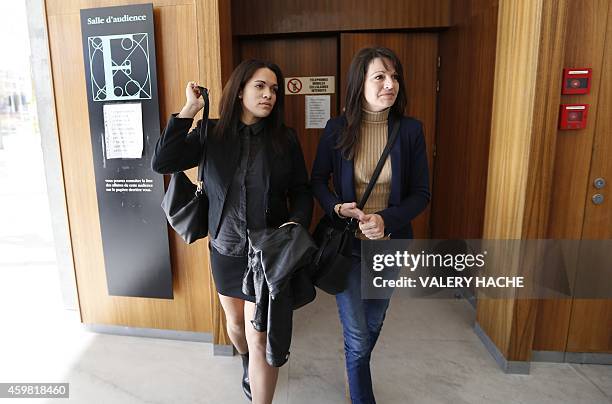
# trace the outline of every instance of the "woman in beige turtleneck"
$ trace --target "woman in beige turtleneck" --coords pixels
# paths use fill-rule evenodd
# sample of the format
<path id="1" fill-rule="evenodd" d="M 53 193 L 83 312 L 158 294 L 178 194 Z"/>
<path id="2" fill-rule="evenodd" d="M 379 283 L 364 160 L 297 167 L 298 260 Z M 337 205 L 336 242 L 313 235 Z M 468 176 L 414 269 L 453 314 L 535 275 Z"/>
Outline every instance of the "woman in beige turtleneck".
<path id="1" fill-rule="evenodd" d="M 412 238 L 411 222 L 427 205 L 430 199 L 427 161 L 422 126 L 419 121 L 403 116 L 406 100 L 402 65 L 394 52 L 386 48 L 367 48 L 359 51 L 352 61 L 349 71 L 344 115 L 329 120 L 320 141 L 312 171 L 311 181 L 314 195 L 329 217 L 358 219 L 359 224 L 353 249 L 353 266 L 348 276 L 347 289 L 335 296 L 343 329 L 346 365 L 352 403 L 375 403 L 370 370 L 370 357 L 381 330 L 389 299 L 361 299 L 361 252 L 359 239 Z M 398 134 L 370 196 L 362 210 L 355 204 L 363 195 L 388 139 L 390 131 L 398 120 L 400 124 Z M 333 191 L 328 188 L 330 175 L 333 183 Z"/>

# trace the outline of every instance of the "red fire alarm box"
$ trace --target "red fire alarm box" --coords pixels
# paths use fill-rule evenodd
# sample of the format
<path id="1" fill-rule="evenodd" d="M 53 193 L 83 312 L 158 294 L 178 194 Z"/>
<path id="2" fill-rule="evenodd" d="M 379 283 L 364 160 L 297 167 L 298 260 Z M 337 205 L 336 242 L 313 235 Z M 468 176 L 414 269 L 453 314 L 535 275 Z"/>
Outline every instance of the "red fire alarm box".
<path id="1" fill-rule="evenodd" d="M 588 94 L 590 90 L 591 84 L 592 68 L 563 68 L 563 79 L 562 94 Z"/>
<path id="2" fill-rule="evenodd" d="M 588 110 L 589 104 L 563 104 L 561 106 L 559 126 L 559 129 L 582 129 L 586 127 Z"/>

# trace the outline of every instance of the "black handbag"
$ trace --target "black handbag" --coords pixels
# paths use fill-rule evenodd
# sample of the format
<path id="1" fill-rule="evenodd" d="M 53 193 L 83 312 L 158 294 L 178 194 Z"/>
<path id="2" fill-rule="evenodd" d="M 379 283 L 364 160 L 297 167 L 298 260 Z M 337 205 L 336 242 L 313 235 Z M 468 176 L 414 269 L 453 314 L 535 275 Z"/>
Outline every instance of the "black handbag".
<path id="1" fill-rule="evenodd" d="M 208 235 L 208 218 L 209 200 L 203 188 L 203 180 L 206 151 L 204 147 L 198 167 L 197 183 L 193 184 L 184 172 L 173 173 L 161 205 L 172 228 L 189 244 Z M 201 145 L 205 145 L 208 126 L 209 104 L 208 90 L 200 86 L 200 90 L 205 102 L 202 122 L 199 128 L 199 140 Z"/>
<path id="2" fill-rule="evenodd" d="M 346 219 L 334 218 L 324 215 L 316 227 L 313 236 L 318 248 L 314 261 L 313 283 L 322 290 L 333 295 L 340 293 L 346 289 L 348 277 L 352 267 L 351 259 L 354 234 L 359 224 L 354 218 Z M 394 124 L 391 134 L 364 193 L 356 208 L 363 209 L 378 178 L 398 134 L 400 123 L 399 118 Z"/>

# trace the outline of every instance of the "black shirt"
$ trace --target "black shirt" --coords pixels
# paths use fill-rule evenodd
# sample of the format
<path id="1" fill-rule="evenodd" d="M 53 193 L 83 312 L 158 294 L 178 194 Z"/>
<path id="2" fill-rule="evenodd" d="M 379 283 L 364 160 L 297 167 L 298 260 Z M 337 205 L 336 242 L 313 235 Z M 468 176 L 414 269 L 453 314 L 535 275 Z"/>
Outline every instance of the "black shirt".
<path id="1" fill-rule="evenodd" d="M 261 229 L 266 227 L 265 206 L 264 160 L 263 143 L 266 132 L 264 119 L 254 124 L 248 126 L 240 122 L 239 131 L 239 144 L 235 146 L 240 148 L 240 157 L 239 164 L 235 171 L 227 193 L 221 216 L 219 231 L 216 238 L 211 240 L 212 246 L 221 254 L 231 256 L 246 256 L 248 251 L 247 230 Z"/>

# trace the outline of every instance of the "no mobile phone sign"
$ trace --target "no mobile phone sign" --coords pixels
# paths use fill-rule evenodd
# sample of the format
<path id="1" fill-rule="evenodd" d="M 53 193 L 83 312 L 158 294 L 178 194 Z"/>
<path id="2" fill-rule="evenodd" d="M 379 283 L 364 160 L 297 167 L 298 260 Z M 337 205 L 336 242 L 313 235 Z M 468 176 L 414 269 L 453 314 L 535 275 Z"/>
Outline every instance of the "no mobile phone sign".
<path id="1" fill-rule="evenodd" d="M 324 94 L 335 94 L 335 76 L 314 76 L 312 77 L 293 77 L 285 78 L 285 90 L 286 95 Z"/>

